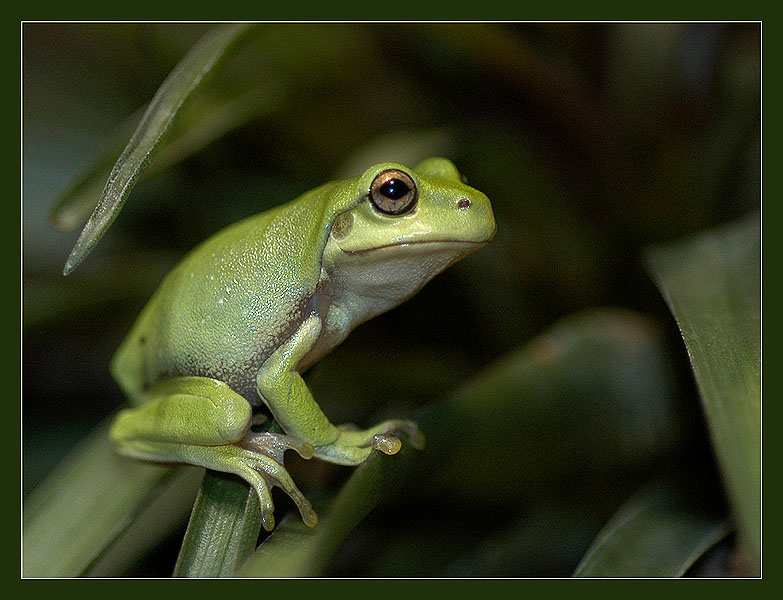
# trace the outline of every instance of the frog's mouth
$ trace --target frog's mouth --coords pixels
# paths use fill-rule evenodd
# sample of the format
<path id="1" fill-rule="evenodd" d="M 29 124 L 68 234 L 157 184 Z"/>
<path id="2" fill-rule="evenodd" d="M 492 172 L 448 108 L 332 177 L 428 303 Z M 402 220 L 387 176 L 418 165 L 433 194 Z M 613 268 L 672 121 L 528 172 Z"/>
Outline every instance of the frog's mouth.
<path id="1" fill-rule="evenodd" d="M 413 246 L 420 246 L 424 250 L 442 245 L 446 249 L 454 249 L 477 250 L 489 243 L 489 241 L 442 240 L 415 240 L 411 241 L 396 242 L 378 246 L 367 248 L 353 250 L 341 248 L 344 253 L 350 255 L 362 255 L 381 250 L 393 248 L 401 248 Z"/>

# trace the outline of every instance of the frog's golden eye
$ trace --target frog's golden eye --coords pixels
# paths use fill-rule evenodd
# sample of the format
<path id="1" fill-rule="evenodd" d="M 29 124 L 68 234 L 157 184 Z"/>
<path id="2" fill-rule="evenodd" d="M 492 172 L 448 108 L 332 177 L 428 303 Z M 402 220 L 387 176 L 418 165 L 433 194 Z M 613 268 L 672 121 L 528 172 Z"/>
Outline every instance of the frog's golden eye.
<path id="1" fill-rule="evenodd" d="M 416 205 L 418 194 L 415 183 L 407 173 L 396 169 L 391 169 L 382 172 L 375 177 L 370 187 L 369 198 L 373 205 L 381 212 L 391 215 L 400 215 L 411 211 Z"/>

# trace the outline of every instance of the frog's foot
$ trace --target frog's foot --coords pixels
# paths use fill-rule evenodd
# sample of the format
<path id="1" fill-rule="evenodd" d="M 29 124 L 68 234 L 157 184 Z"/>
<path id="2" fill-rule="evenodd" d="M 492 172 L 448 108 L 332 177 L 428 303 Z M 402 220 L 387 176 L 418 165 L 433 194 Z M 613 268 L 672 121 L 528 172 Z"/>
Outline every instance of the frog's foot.
<path id="1" fill-rule="evenodd" d="M 311 459 L 315 453 L 312 446 L 293 437 L 269 432 L 259 433 L 249 431 L 241 442 L 233 446 L 239 450 L 236 459 L 233 463 L 240 472 L 234 471 L 253 486 L 258 496 L 261 507 L 262 524 L 265 530 L 270 531 L 274 528 L 274 507 L 271 494 L 271 487 L 278 486 L 294 501 L 306 525 L 313 528 L 318 522 L 318 518 L 310 503 L 299 490 L 284 467 L 283 458 L 285 451 L 291 449 L 297 452 L 302 458 Z"/>
<path id="2" fill-rule="evenodd" d="M 270 531 L 274 528 L 274 506 L 270 489 L 275 486 L 282 489 L 295 503 L 306 525 L 313 527 L 317 524 L 318 518 L 310 503 L 296 486 L 282 463 L 285 450 L 293 449 L 304 458 L 310 458 L 314 455 L 312 446 L 289 436 L 267 433 L 259 434 L 250 432 L 238 442 L 211 446 L 142 440 L 124 441 L 119 448 L 120 452 L 130 457 L 159 461 L 192 464 L 216 471 L 235 474 L 243 479 L 253 487 L 259 499 L 262 523 L 265 530 Z"/>
<path id="3" fill-rule="evenodd" d="M 313 456 L 328 462 L 345 465 L 357 465 L 364 461 L 374 449 L 389 455 L 397 454 L 402 447 L 402 441 L 393 432 L 402 431 L 407 434 L 412 447 L 419 450 L 423 449 L 425 444 L 425 437 L 414 422 L 406 420 L 388 420 L 366 430 L 358 430 L 355 426 L 347 424 L 337 427 L 339 433 L 337 439 L 329 444 L 315 447 Z"/>

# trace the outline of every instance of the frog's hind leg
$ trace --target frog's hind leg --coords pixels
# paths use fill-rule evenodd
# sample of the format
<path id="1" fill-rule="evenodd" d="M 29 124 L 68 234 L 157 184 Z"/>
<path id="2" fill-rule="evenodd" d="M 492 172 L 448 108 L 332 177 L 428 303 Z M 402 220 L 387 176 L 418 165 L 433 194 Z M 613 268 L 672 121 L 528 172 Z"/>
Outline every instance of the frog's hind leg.
<path id="1" fill-rule="evenodd" d="M 222 472 L 233 473 L 246 480 L 255 489 L 260 501 L 264 528 L 269 531 L 274 527 L 271 487 L 280 487 L 294 500 L 306 524 L 313 526 L 317 523 L 317 517 L 310 504 L 298 489 L 283 465 L 284 450 L 293 449 L 306 459 L 313 456 L 313 447 L 293 437 L 271 433 L 260 434 L 250 431 L 252 410 L 248 402 L 223 382 L 205 377 L 179 377 L 159 383 L 146 391 L 139 406 L 120 411 L 112 424 L 110 438 L 121 453 L 132 457 L 162 462 L 177 462 L 191 464 Z"/>

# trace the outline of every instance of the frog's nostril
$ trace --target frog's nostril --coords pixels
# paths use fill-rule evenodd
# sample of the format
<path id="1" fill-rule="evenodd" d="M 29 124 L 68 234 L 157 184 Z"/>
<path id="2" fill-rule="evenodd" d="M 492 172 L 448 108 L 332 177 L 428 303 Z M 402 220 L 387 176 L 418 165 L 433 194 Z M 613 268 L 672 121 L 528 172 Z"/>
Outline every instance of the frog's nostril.
<path id="1" fill-rule="evenodd" d="M 462 210 L 467 209 L 471 206 L 471 201 L 467 198 L 461 198 L 457 203 L 457 207 Z"/>

